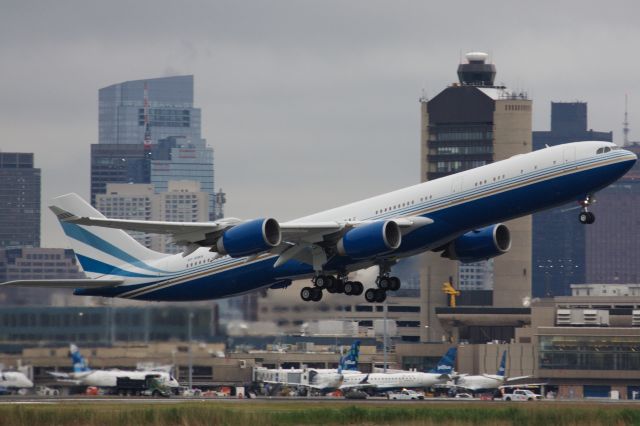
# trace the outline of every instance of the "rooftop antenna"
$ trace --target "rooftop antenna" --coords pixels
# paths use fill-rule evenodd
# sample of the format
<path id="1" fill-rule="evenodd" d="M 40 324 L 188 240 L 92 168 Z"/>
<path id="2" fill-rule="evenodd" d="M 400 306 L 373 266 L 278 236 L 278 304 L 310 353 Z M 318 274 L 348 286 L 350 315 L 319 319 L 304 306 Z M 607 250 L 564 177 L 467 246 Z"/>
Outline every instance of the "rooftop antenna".
<path id="1" fill-rule="evenodd" d="M 151 136 L 149 120 L 149 109 L 148 90 L 148 86 L 145 80 L 144 87 L 144 124 L 145 128 L 144 135 L 144 147 L 148 149 L 151 145 Z"/>
<path id="2" fill-rule="evenodd" d="M 629 143 L 628 137 L 629 133 L 628 110 L 628 94 L 625 94 L 625 109 L 623 127 L 623 146 L 627 146 Z"/>

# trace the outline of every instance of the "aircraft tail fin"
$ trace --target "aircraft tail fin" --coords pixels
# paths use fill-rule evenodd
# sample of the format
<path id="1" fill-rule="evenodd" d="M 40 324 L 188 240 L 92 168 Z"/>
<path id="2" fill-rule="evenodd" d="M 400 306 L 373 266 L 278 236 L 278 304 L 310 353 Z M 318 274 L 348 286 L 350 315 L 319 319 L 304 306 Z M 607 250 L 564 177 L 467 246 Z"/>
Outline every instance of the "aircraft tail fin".
<path id="1" fill-rule="evenodd" d="M 506 349 L 503 353 L 498 371 L 497 370 L 497 375 L 500 376 L 504 377 L 505 376 L 506 368 L 506 358 L 507 352 Z"/>
<path id="2" fill-rule="evenodd" d="M 89 371 L 89 368 L 84 357 L 81 354 L 78 347 L 74 344 L 70 344 L 69 354 L 72 360 L 73 367 L 73 371 L 77 373 Z"/>
<path id="3" fill-rule="evenodd" d="M 73 193 L 53 198 L 50 208 L 56 215 L 85 273 L 91 278 L 104 278 L 109 275 L 119 278 L 128 277 L 144 277 L 155 276 L 162 272 L 146 262 L 160 259 L 168 255 L 148 249 L 122 230 L 99 227 L 88 227 L 72 222 L 78 218 L 85 217 L 104 218 L 104 216 L 79 196 Z"/>
<path id="4" fill-rule="evenodd" d="M 347 370 L 357 370 L 358 366 L 359 355 L 359 351 L 361 342 L 357 340 L 353 342 L 348 352 L 342 357 L 341 357 L 338 370 L 341 372 Z"/>
<path id="5" fill-rule="evenodd" d="M 430 370 L 430 373 L 450 375 L 452 374 L 455 366 L 455 362 L 457 354 L 457 348 L 452 346 L 439 361 L 435 369 Z"/>

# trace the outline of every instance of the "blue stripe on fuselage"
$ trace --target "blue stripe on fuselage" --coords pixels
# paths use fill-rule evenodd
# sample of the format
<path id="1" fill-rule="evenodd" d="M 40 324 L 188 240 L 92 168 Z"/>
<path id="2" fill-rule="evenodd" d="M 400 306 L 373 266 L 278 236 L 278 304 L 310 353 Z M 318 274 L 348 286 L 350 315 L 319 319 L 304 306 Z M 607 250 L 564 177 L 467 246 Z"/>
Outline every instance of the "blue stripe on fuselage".
<path id="1" fill-rule="evenodd" d="M 158 276 L 142 274 L 124 270 L 120 268 L 76 253 L 76 255 L 84 271 L 88 272 L 125 277 L 150 278 L 156 278 Z"/>

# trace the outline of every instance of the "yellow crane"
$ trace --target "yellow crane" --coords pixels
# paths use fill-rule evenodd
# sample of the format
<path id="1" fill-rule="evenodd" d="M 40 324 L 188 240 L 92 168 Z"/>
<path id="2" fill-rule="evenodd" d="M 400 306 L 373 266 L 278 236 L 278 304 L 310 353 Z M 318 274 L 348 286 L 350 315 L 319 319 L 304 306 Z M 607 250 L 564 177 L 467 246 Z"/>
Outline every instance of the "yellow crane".
<path id="1" fill-rule="evenodd" d="M 461 295 L 460 291 L 455 289 L 453 285 L 453 281 L 452 277 L 449 277 L 449 281 L 442 284 L 442 290 L 445 294 L 449 295 L 450 300 L 449 305 L 451 307 L 456 307 L 456 297 Z"/>

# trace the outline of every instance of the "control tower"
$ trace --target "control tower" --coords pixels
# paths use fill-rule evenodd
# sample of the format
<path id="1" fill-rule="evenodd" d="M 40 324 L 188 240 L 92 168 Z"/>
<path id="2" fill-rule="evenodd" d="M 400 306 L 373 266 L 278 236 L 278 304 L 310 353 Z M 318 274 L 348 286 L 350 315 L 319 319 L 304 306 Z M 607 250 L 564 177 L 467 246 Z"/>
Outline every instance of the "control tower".
<path id="1" fill-rule="evenodd" d="M 435 179 L 511 157 L 511 156 L 532 151 L 532 102 L 525 93 L 509 91 L 505 87 L 495 85 L 496 66 L 488 61 L 488 54 L 481 52 L 466 53 L 466 62 L 459 65 L 457 70 L 458 80 L 430 99 L 421 98 L 421 181 Z M 440 253 L 429 253 L 425 255 L 422 274 L 422 298 L 430 298 L 430 306 L 446 306 L 446 299 L 440 290 L 442 285 L 451 275 L 457 282 L 468 280 L 472 289 L 487 292 L 491 291 L 490 281 L 493 281 L 492 308 L 521 308 L 531 293 L 531 217 L 525 217 L 507 223 L 512 235 L 513 243 L 510 252 L 493 260 L 493 264 L 484 262 L 468 266 L 440 257 Z M 484 330 L 468 331 L 477 326 L 458 321 L 455 330 L 449 330 L 450 337 L 469 340 L 465 333 L 487 336 L 487 340 L 505 340 L 504 327 L 512 325 L 501 322 L 496 316 L 496 324 L 488 324 Z M 425 341 L 441 340 L 442 330 L 435 330 L 434 324 L 443 324 L 442 316 L 434 317 L 434 308 L 425 311 L 429 318 L 422 318 L 431 326 L 423 331 Z M 474 275 L 478 283 L 489 281 L 489 288 L 473 288 Z M 501 335 L 493 335 L 494 330 L 500 330 Z M 487 305 L 485 297 L 482 305 Z"/>

